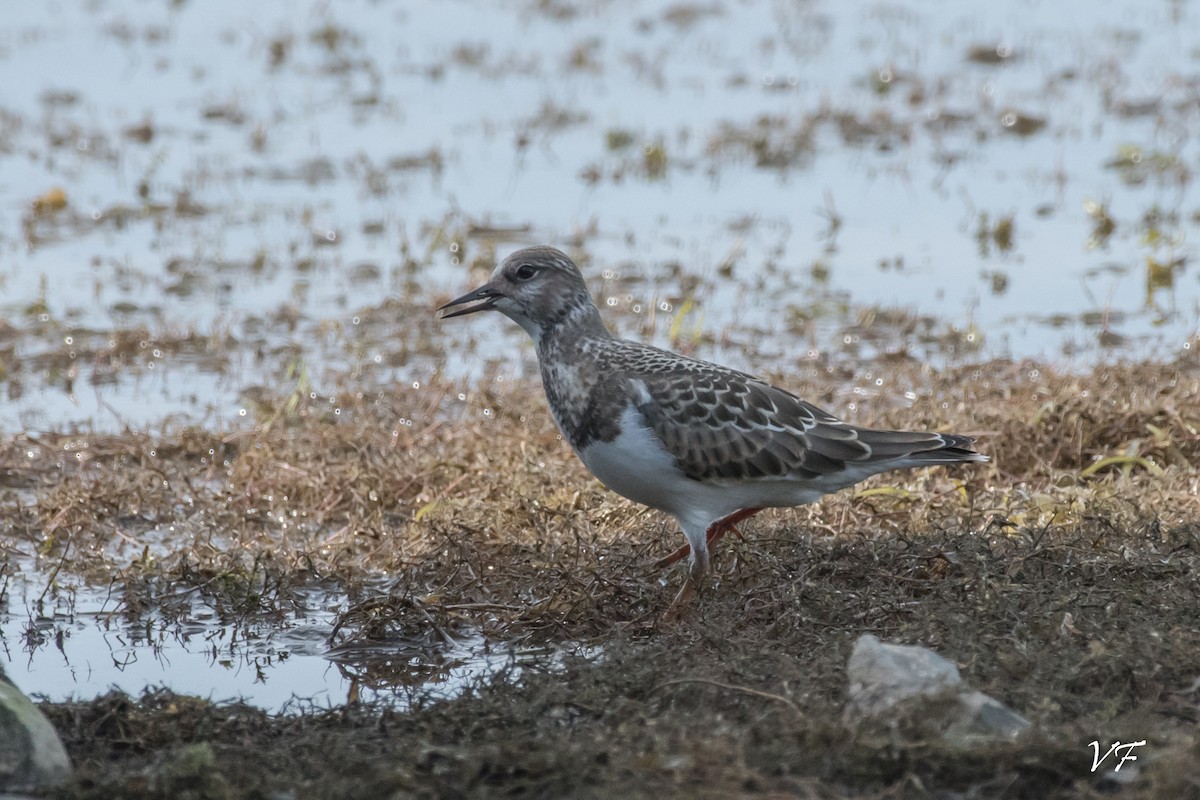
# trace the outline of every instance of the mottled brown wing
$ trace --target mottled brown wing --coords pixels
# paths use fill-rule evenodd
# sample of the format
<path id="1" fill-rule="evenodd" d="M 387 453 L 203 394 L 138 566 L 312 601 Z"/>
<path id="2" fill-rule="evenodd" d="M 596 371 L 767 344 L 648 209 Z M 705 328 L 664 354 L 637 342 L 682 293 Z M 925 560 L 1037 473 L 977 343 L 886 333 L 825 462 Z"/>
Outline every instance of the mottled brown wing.
<path id="1" fill-rule="evenodd" d="M 634 402 L 684 473 L 695 479 L 813 478 L 843 470 L 847 462 L 871 461 L 873 449 L 861 440 L 859 430 L 787 392 L 740 373 L 693 371 L 636 376 L 646 391 Z"/>

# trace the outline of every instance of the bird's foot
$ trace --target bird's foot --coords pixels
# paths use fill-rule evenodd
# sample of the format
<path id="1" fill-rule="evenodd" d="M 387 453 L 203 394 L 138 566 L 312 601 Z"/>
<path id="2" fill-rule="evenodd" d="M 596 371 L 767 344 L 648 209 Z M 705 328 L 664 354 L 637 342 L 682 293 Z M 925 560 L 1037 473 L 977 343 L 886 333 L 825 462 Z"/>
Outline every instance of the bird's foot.
<path id="1" fill-rule="evenodd" d="M 663 614 L 660 621 L 665 624 L 673 624 L 679 622 L 691 606 L 693 600 L 697 593 L 695 582 L 690 576 L 685 581 L 668 608 Z"/>

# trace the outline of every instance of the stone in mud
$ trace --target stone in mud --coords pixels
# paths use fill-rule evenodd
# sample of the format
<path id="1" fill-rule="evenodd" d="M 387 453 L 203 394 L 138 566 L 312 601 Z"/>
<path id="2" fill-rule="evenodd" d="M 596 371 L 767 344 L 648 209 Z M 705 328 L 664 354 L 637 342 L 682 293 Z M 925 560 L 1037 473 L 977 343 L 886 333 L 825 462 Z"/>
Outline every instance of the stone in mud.
<path id="1" fill-rule="evenodd" d="M 986 742 L 1011 741 L 1029 727 L 1029 722 L 994 699 L 966 685 L 954 664 L 926 648 L 881 642 L 877 637 L 867 634 L 856 640 L 848 666 L 849 700 L 845 714 L 846 721 L 860 729 L 883 731 L 902 739 L 916 741 L 939 739 L 953 746 L 968 747 Z"/>
<path id="2" fill-rule="evenodd" d="M 53 727 L 36 706 L 11 683 L 0 668 L 0 792 L 13 791 L 34 791 L 59 785 L 69 779 L 71 768 L 67 754 Z"/>

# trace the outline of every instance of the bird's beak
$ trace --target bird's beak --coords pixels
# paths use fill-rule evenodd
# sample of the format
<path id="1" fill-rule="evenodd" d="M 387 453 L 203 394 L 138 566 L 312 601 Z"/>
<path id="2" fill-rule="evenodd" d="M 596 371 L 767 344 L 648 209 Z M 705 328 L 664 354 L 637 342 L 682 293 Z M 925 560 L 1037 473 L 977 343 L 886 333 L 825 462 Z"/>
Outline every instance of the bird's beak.
<path id="1" fill-rule="evenodd" d="M 495 309 L 495 302 L 504 295 L 497 290 L 489 283 L 478 288 L 439 307 L 438 311 L 442 312 L 449 308 L 476 301 L 482 301 L 475 305 L 449 313 L 443 313 L 440 318 L 445 319 Z"/>

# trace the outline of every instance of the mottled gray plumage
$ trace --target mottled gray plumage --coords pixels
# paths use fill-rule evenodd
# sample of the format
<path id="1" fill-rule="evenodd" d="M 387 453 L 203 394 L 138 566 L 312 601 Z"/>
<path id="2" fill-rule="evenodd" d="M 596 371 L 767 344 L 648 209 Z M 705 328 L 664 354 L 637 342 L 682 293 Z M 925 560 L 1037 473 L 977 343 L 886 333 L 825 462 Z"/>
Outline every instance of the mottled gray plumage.
<path id="1" fill-rule="evenodd" d="M 550 247 L 531 247 L 513 253 L 498 267 L 487 284 L 441 307 L 446 309 L 476 302 L 443 318 L 495 308 L 521 325 L 535 342 L 548 403 L 558 426 L 584 462 L 605 484 L 628 497 L 677 516 L 690 543 L 694 578 L 707 568 L 707 538 L 721 536 L 720 522 L 731 515 L 745 516 L 760 507 L 799 505 L 883 471 L 906 467 L 988 460 L 970 448 L 973 439 L 960 435 L 866 429 L 850 425 L 798 397 L 751 375 L 613 336 L 605 327 L 579 270 L 566 255 Z"/>

